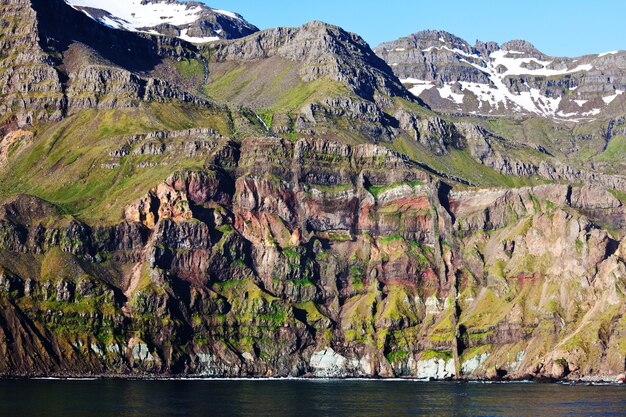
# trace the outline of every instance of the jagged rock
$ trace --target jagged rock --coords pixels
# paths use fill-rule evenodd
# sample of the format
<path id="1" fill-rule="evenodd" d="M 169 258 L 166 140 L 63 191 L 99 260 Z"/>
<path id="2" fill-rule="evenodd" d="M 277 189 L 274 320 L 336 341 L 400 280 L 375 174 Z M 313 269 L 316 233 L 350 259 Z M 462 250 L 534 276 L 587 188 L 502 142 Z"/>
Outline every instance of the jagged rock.
<path id="1" fill-rule="evenodd" d="M 419 107 L 386 66 L 358 36 L 316 21 L 299 28 L 274 29 L 200 48 L 171 37 L 116 31 L 98 24 L 59 0 L 4 1 L 2 22 L 15 36 L 1 36 L 4 72 L 0 156 L 30 151 L 45 154 L 43 184 L 25 183 L 23 187 L 60 203 L 60 208 L 25 194 L 1 199 L 0 210 L 0 375 L 135 375 L 288 376 L 466 378 L 541 376 L 564 378 L 603 378 L 624 374 L 625 239 L 624 176 L 564 164 L 548 142 L 523 143 L 527 132 L 514 140 L 501 133 L 504 121 L 444 116 Z M 545 57 L 525 42 L 469 45 L 443 32 L 425 32 L 389 52 L 423 57 L 461 71 L 458 82 L 481 81 L 489 54 L 523 55 L 525 72 L 542 70 Z M 55 146 L 92 107 L 114 117 L 139 114 L 150 118 L 114 127 L 131 134 L 111 137 L 110 131 L 87 132 L 66 148 L 71 158 L 94 140 L 90 154 L 68 162 Z M 496 174 L 541 177 L 558 183 L 524 188 L 478 189 L 465 180 L 464 186 L 422 163 L 439 155 L 452 172 L 477 168 L 494 183 L 508 180 Z M 488 70 L 503 76 L 504 87 L 521 95 L 545 86 L 543 78 L 522 83 L 503 65 Z M 304 85 L 316 91 L 292 108 L 274 108 L 277 89 L 290 93 Z M 66 194 L 83 187 L 96 202 L 101 184 L 113 201 L 91 206 L 92 200 L 66 202 Z M 60 171 L 82 165 L 64 190 L 44 190 Z M 594 140 L 598 135 L 548 124 L 565 141 Z M 168 72 L 189 64 L 203 81 L 182 83 Z M 258 110 L 221 106 L 197 96 L 200 90 Z M 602 125 L 607 142 L 618 138 L 624 121 L 616 117 Z M 552 89 L 570 88 L 581 81 L 579 71 L 550 83 Z M 446 84 L 435 94 L 460 101 L 461 85 Z M 165 130 L 183 126 L 215 126 L 211 128 L 143 133 L 153 122 Z M 59 124 L 33 127 L 36 137 L 19 128 L 32 122 L 51 122 L 69 116 Z M 544 70 L 571 69 L 567 60 L 553 60 Z M 4 165 L 24 176 L 21 156 Z M 432 72 L 432 82 L 453 82 Z M 154 112 L 119 110 L 132 107 L 152 108 Z M 406 150 L 413 159 L 378 143 Z M 190 95 L 181 85 L 195 88 Z"/>
<path id="2" fill-rule="evenodd" d="M 66 115 L 81 109 L 98 108 L 108 109 L 113 108 L 136 107 L 139 102 L 170 102 L 174 101 L 209 106 L 210 102 L 185 91 L 167 81 L 144 76 L 165 57 L 173 56 L 177 58 L 196 56 L 196 52 L 184 46 L 182 41 L 164 37 L 152 38 L 133 33 L 116 31 L 93 21 L 61 0 L 11 0 L 3 3 L 0 13 L 3 17 L 1 33 L 11 34 L 1 41 L 2 50 L 11 51 L 0 54 L 0 92 L 3 98 L 0 108 L 3 114 L 14 114 L 19 127 L 41 122 L 57 121 Z M 112 43 L 118 43 L 119 47 L 112 50 L 108 47 Z M 132 70 L 121 69 L 124 65 Z"/>

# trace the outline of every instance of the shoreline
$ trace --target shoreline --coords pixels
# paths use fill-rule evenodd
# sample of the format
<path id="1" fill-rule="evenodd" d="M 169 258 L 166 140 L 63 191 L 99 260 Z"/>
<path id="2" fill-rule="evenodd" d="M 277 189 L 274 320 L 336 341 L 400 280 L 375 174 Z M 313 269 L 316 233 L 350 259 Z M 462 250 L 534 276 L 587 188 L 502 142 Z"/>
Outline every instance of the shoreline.
<path id="1" fill-rule="evenodd" d="M 239 382 L 243 381 L 256 382 L 338 382 L 346 381 L 351 382 L 396 382 L 419 383 L 500 384 L 554 384 L 578 386 L 626 386 L 623 376 L 613 380 L 603 379 L 559 379 L 538 377 L 530 378 L 490 379 L 457 379 L 453 378 L 441 379 L 405 377 L 393 377 L 389 378 L 377 377 L 316 377 L 312 376 L 290 377 L 228 377 L 194 376 L 130 375 L 114 375 L 105 374 L 101 375 L 0 375 L 0 380 L 39 380 L 62 381 L 162 381 L 209 382 L 213 381 L 220 382 Z"/>

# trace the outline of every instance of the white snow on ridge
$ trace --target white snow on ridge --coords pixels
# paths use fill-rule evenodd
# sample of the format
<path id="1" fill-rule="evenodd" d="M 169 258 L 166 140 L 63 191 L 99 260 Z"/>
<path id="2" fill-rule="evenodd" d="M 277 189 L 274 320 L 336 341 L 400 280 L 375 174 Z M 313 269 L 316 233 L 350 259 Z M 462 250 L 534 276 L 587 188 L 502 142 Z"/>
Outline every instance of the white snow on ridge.
<path id="1" fill-rule="evenodd" d="M 593 70 L 593 66 L 588 64 L 578 66 L 572 69 L 554 69 L 548 68 L 554 63 L 531 57 L 514 57 L 510 55 L 522 55 L 522 52 L 501 50 L 493 52 L 488 59 L 458 49 L 442 46 L 440 47 L 429 47 L 421 52 L 427 52 L 444 49 L 459 55 L 459 61 L 471 66 L 486 74 L 490 80 L 489 84 L 465 82 L 460 82 L 462 92 L 467 91 L 475 95 L 479 102 L 478 109 L 488 106 L 490 112 L 506 109 L 516 111 L 521 111 L 548 117 L 570 118 L 576 114 L 559 111 L 562 97 L 555 98 L 544 96 L 539 89 L 532 88 L 527 91 L 513 92 L 507 86 L 505 79 L 508 76 L 528 75 L 533 76 L 553 76 Z M 437 87 L 441 97 L 446 98 L 459 105 L 463 103 L 464 94 L 453 93 L 451 83 L 439 87 L 428 81 L 409 78 L 400 81 L 411 86 L 410 90 L 414 95 L 418 96 L 430 88 Z M 595 109 L 583 114 L 583 116 L 596 116 L 600 110 Z M 611 102 L 616 96 L 604 97 L 605 102 Z M 587 102 L 583 100 L 577 100 L 576 104 L 581 107 Z"/>
<path id="2" fill-rule="evenodd" d="M 429 81 L 421 80 L 413 78 L 407 78 L 405 79 L 400 79 L 401 83 L 404 84 L 415 84 L 432 83 Z"/>
<path id="3" fill-rule="evenodd" d="M 218 9 L 211 9 L 215 12 L 224 15 L 233 19 L 241 20 L 239 16 L 232 12 Z"/>
<path id="4" fill-rule="evenodd" d="M 562 98 L 551 98 L 541 95 L 540 89 L 532 89 L 528 92 L 523 92 L 516 94 L 510 91 L 506 86 L 504 82 L 504 78 L 509 75 L 526 75 L 529 71 L 533 75 L 543 75 L 547 74 L 552 75 L 561 74 L 571 72 L 567 70 L 563 71 L 549 70 L 545 69 L 551 62 L 539 61 L 533 58 L 505 58 L 507 51 L 496 51 L 490 55 L 491 61 L 486 62 L 486 68 L 469 62 L 465 60 L 461 60 L 472 66 L 488 74 L 490 79 L 495 87 L 495 89 L 490 89 L 494 100 L 503 104 L 506 109 L 512 103 L 513 109 L 524 110 L 533 113 L 546 116 L 555 116 Z M 544 67 L 544 71 L 538 70 L 533 71 L 522 67 L 522 63 L 529 63 L 533 61 Z M 496 70 L 501 65 L 505 66 L 507 70 L 501 74 Z M 493 101 L 489 100 L 492 105 L 493 108 Z"/>
<path id="5" fill-rule="evenodd" d="M 558 111 L 560 112 L 557 112 L 557 116 L 567 119 L 569 119 L 573 117 L 578 115 L 578 114 L 574 112 L 575 113 L 566 113 L 562 111 Z"/>
<path id="6" fill-rule="evenodd" d="M 619 51 L 615 50 L 617 51 L 611 51 L 599 54 L 598 53 L 598 57 L 603 57 L 609 55 L 614 55 L 618 53 Z"/>
<path id="7" fill-rule="evenodd" d="M 601 113 L 601 110 L 599 109 L 593 109 L 592 111 L 586 112 L 581 115 L 583 116 L 595 116 Z"/>
<path id="8" fill-rule="evenodd" d="M 451 100 L 457 104 L 462 104 L 464 99 L 464 94 L 460 94 L 452 92 L 452 89 L 450 84 L 446 84 L 442 87 L 438 89 L 439 93 L 442 98 L 447 98 Z"/>
<path id="9" fill-rule="evenodd" d="M 138 31 L 143 28 L 147 28 L 156 26 L 165 23 L 177 26 L 193 23 L 199 18 L 203 8 L 199 6 L 191 6 L 183 4 L 172 4 L 157 2 L 143 5 L 141 0 L 66 0 L 67 3 L 73 6 L 79 6 L 95 8 L 107 11 L 117 19 L 102 19 L 104 23 L 115 28 L 133 31 Z"/>
<path id="10" fill-rule="evenodd" d="M 480 55 L 476 54 L 470 54 L 457 48 L 448 48 L 447 46 L 443 46 L 442 48 L 454 53 L 465 56 L 471 58 L 475 59 L 479 59 L 481 58 Z"/>
<path id="11" fill-rule="evenodd" d="M 444 49 L 445 50 L 474 59 L 481 59 L 480 55 L 474 54 L 470 54 L 464 51 L 457 48 L 449 48 L 448 46 L 444 45 L 445 46 L 438 47 L 432 46 L 421 51 L 424 52 L 430 52 L 435 49 L 440 50 Z M 399 49 L 394 49 L 397 51 L 404 51 L 404 48 L 397 48 Z"/>
<path id="12" fill-rule="evenodd" d="M 490 55 L 491 61 L 491 65 L 495 68 L 502 65 L 508 69 L 500 76 L 519 75 L 527 75 L 548 76 L 563 75 L 583 71 L 588 71 L 594 68 L 592 65 L 580 65 L 573 69 L 555 70 L 547 68 L 553 61 L 541 61 L 535 58 L 509 58 L 504 55 L 511 52 L 499 50 L 494 52 Z M 521 65 L 532 63 L 542 66 L 544 68 L 536 69 L 525 68 Z"/>
<path id="13" fill-rule="evenodd" d="M 413 78 L 408 78 L 406 79 L 402 79 L 400 80 L 402 84 L 406 84 L 413 85 L 408 89 L 414 96 L 418 97 L 425 91 L 435 87 L 433 83 L 429 81 L 418 80 Z"/>
<path id="14" fill-rule="evenodd" d="M 192 37 L 187 35 L 188 29 L 182 29 L 181 34 L 180 33 L 179 38 L 189 42 L 191 43 L 195 43 L 199 44 L 202 43 L 206 43 L 216 41 L 220 39 L 219 37 Z"/>
<path id="15" fill-rule="evenodd" d="M 198 6 L 184 4 L 168 3 L 157 0 L 144 5 L 141 0 L 64 0 L 70 5 L 75 8 L 79 6 L 104 10 L 112 16 L 104 16 L 99 19 L 102 23 L 113 28 L 136 32 L 159 33 L 148 29 L 163 24 L 170 24 L 174 26 L 182 26 L 197 22 L 205 8 Z M 204 37 L 198 38 L 187 36 L 186 31 L 182 31 L 180 38 L 193 43 L 204 43 L 221 39 L 218 37 Z M 233 19 L 242 20 L 239 16 L 234 13 L 223 10 L 211 9 L 215 12 Z M 83 12 L 89 17 L 97 21 L 91 14 Z"/>

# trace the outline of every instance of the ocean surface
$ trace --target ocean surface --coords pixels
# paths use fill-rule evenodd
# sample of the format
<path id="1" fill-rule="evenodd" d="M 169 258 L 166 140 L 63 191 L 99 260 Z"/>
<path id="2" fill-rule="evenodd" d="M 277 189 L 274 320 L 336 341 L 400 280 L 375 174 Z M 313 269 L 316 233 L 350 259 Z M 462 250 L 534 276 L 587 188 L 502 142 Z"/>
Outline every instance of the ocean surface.
<path id="1" fill-rule="evenodd" d="M 366 416 L 626 416 L 626 386 L 599 386 L 519 383 L 495 384 L 440 382 L 341 380 L 146 380 L 7 380 L 0 380 L 0 417 L 55 416 L 255 416 Z"/>

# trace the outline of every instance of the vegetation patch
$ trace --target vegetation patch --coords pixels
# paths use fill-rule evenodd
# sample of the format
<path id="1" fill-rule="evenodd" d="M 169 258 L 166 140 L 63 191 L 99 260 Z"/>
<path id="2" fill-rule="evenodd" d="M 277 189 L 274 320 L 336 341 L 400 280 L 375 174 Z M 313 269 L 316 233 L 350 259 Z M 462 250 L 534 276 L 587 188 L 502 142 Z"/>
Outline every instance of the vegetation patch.
<path id="1" fill-rule="evenodd" d="M 406 185 L 412 187 L 417 187 L 423 183 L 420 181 L 412 181 L 408 182 L 396 182 L 384 185 L 369 185 L 365 188 L 377 199 L 382 193 L 391 189 Z"/>

